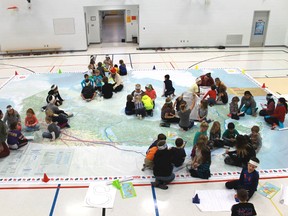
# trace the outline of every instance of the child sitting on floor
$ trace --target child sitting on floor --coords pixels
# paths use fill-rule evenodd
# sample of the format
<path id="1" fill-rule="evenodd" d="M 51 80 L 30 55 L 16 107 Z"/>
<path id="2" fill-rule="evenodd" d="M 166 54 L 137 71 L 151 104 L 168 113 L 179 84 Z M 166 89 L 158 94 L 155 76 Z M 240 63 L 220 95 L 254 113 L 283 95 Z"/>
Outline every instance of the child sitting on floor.
<path id="1" fill-rule="evenodd" d="M 159 134 L 158 134 L 157 138 L 149 147 L 146 153 L 147 153 L 149 149 L 155 146 L 157 146 L 157 143 L 161 140 L 166 140 L 167 138 L 165 134 L 161 133 Z"/>
<path id="2" fill-rule="evenodd" d="M 192 159 L 195 155 L 196 145 L 201 136 L 204 136 L 201 138 L 205 137 L 207 142 L 206 144 L 205 142 L 205 146 L 208 142 L 208 140 L 207 131 L 209 127 L 209 124 L 206 122 L 201 122 L 200 127 L 200 131 L 197 131 L 195 134 L 193 142 L 193 147 L 191 153 L 191 155 Z"/>
<path id="3" fill-rule="evenodd" d="M 154 146 L 149 149 L 148 150 L 146 154 L 146 156 L 144 160 L 143 168 L 140 170 L 144 171 L 146 168 L 154 170 L 153 169 L 154 164 L 153 160 L 156 153 L 158 149 L 158 143 L 161 145 L 162 145 L 162 142 L 166 143 L 166 141 L 165 140 L 161 140 L 157 143 L 157 146 Z"/>
<path id="4" fill-rule="evenodd" d="M 128 96 L 127 94 L 127 99 L 126 103 L 125 112 L 126 115 L 131 115 L 135 114 L 135 106 L 133 101 L 133 97 L 130 93 Z"/>
<path id="5" fill-rule="evenodd" d="M 229 115 L 232 119 L 239 120 L 239 117 L 245 116 L 245 113 L 240 113 L 239 110 L 238 103 L 240 99 L 238 98 L 240 97 L 234 96 L 232 99 L 231 103 L 229 105 L 230 111 Z"/>
<path id="6" fill-rule="evenodd" d="M 120 63 L 119 70 L 119 74 L 122 76 L 127 75 L 127 71 L 126 66 L 123 60 L 119 60 L 119 65 Z"/>
<path id="7" fill-rule="evenodd" d="M 217 93 L 216 89 L 216 85 L 212 85 L 210 90 L 203 96 L 203 100 L 206 100 L 204 99 L 208 96 L 210 97 L 207 99 L 209 106 L 212 106 L 216 104 Z"/>
<path id="8" fill-rule="evenodd" d="M 253 148 L 248 142 L 248 140 L 246 140 L 245 136 L 241 135 L 238 135 L 236 138 L 235 146 L 236 150 L 232 151 L 230 151 L 227 149 L 225 153 L 229 155 L 224 159 L 225 164 L 242 167 L 247 166 L 247 164 L 250 159 L 251 158 L 256 156 L 255 150 Z"/>
<path id="9" fill-rule="evenodd" d="M 251 129 L 251 133 L 250 136 L 249 134 L 250 142 L 252 146 L 256 152 L 257 154 L 262 146 L 262 140 L 261 136 L 259 132 L 260 130 L 259 126 L 254 125 Z"/>
<path id="10" fill-rule="evenodd" d="M 153 101 L 145 92 L 141 95 L 142 97 L 142 99 L 141 99 L 144 106 L 147 114 L 152 117 L 153 115 L 153 110 L 154 106 Z"/>
<path id="11" fill-rule="evenodd" d="M 240 203 L 233 205 L 231 209 L 231 215 L 234 216 L 247 216 L 245 215 L 254 216 L 258 214 L 256 212 L 254 206 L 252 203 L 248 203 L 248 194 L 247 190 L 243 189 L 238 189 L 235 198 L 237 198 L 240 202 Z"/>
<path id="12" fill-rule="evenodd" d="M 95 84 L 95 91 L 102 92 L 102 84 L 103 86 L 102 82 L 102 78 L 104 78 L 100 75 L 100 71 L 98 70 L 96 70 L 94 74 L 93 72 L 93 80 Z"/>
<path id="13" fill-rule="evenodd" d="M 137 95 L 134 97 L 135 113 L 137 118 L 141 119 L 146 116 L 146 111 L 144 106 L 141 100 L 141 95 Z"/>
<path id="14" fill-rule="evenodd" d="M 212 126 L 210 131 L 209 138 L 208 146 L 212 148 L 215 147 L 222 147 L 224 146 L 224 142 L 221 138 L 221 126 L 219 121 L 215 121 Z"/>
<path id="15" fill-rule="evenodd" d="M 95 98 L 96 97 L 96 93 L 92 85 L 90 80 L 85 80 L 85 84 L 86 86 L 82 88 L 81 95 L 81 97 L 82 99 L 87 101 L 88 102 L 89 102 Z"/>
<path id="16" fill-rule="evenodd" d="M 1 109 L 0 111 L 0 158 L 2 158 L 8 156 L 10 153 L 10 151 L 6 143 L 7 135 L 7 129 L 5 124 L 2 120 L 3 116 L 3 113 Z"/>
<path id="17" fill-rule="evenodd" d="M 236 139 L 236 136 L 240 135 L 239 134 L 239 132 L 235 129 L 235 125 L 233 122 L 229 122 L 231 123 L 228 123 L 228 127 L 225 131 L 222 136 L 222 138 L 224 141 L 224 145 L 231 147 L 235 146 Z"/>
<path id="18" fill-rule="evenodd" d="M 17 129 L 17 122 L 12 122 L 10 126 L 10 130 L 8 132 L 7 142 L 10 149 L 15 150 L 20 148 L 28 144 L 28 140 L 25 137 L 21 132 L 21 131 Z"/>
<path id="19" fill-rule="evenodd" d="M 36 131 L 38 131 L 40 127 L 38 123 L 39 123 L 37 118 L 36 117 L 33 109 L 31 108 L 30 108 L 26 111 L 25 126 L 26 126 L 25 129 L 27 132 Z"/>
<path id="20" fill-rule="evenodd" d="M 104 86 L 103 84 L 102 89 L 102 94 L 105 99 L 107 99 L 112 98 L 113 94 L 113 86 L 112 84 L 108 82 L 108 77 L 104 76 L 106 77 L 103 77 Z"/>
<path id="21" fill-rule="evenodd" d="M 84 80 L 82 80 L 81 84 L 82 88 L 86 87 L 88 82 L 90 82 L 90 83 L 93 88 L 94 83 L 93 85 L 93 80 L 90 78 L 88 74 L 85 74 L 84 76 Z"/>
<path id="22" fill-rule="evenodd" d="M 208 101 L 204 100 L 202 100 L 200 104 L 200 106 L 198 110 L 198 121 L 200 122 L 207 121 L 205 122 L 209 123 L 213 121 L 211 119 L 207 119 L 208 113 Z"/>
<path id="23" fill-rule="evenodd" d="M 259 180 L 259 174 L 256 170 L 256 169 L 259 165 L 259 159 L 255 157 L 252 157 L 248 163 L 248 166 L 244 167 L 241 172 L 239 180 L 234 180 L 226 182 L 225 185 L 227 189 L 244 189 L 248 191 L 248 197 L 247 202 L 252 197 L 255 191 L 257 191 L 257 188 Z"/>
<path id="24" fill-rule="evenodd" d="M 201 162 L 190 169 L 189 170 L 191 176 L 194 177 L 205 179 L 208 179 L 211 175 L 210 171 L 211 159 L 211 154 L 210 149 L 206 146 L 204 146 L 201 150 Z"/>
<path id="25" fill-rule="evenodd" d="M 186 157 L 186 153 L 184 147 L 185 149 L 186 142 L 184 142 L 182 138 L 177 138 L 175 141 L 175 143 L 176 147 L 172 147 L 170 150 L 172 154 L 172 163 L 175 167 L 179 167 L 183 165 L 184 162 Z"/>
<path id="26" fill-rule="evenodd" d="M 52 118 L 47 116 L 46 116 L 45 120 L 48 125 L 47 130 L 48 128 L 48 132 L 43 132 L 42 135 L 43 138 L 47 138 L 51 140 L 52 141 L 56 139 L 60 136 L 61 130 L 60 132 L 60 127 L 58 126 L 53 122 L 52 123 Z"/>
<path id="27" fill-rule="evenodd" d="M 272 115 L 275 109 L 275 102 L 273 98 L 273 95 L 269 93 L 269 94 L 266 95 L 267 104 L 261 104 L 262 110 L 260 110 L 259 115 L 261 116 Z"/>

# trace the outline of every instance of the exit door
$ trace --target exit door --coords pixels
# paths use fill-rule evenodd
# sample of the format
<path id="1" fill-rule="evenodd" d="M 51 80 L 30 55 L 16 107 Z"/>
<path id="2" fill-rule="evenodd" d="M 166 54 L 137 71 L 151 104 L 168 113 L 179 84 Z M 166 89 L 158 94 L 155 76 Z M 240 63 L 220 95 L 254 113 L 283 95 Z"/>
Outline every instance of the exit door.
<path id="1" fill-rule="evenodd" d="M 265 41 L 268 24 L 269 18 L 269 11 L 255 11 L 254 14 L 252 29 L 251 33 L 250 46 L 253 47 L 262 47 L 265 45 Z"/>

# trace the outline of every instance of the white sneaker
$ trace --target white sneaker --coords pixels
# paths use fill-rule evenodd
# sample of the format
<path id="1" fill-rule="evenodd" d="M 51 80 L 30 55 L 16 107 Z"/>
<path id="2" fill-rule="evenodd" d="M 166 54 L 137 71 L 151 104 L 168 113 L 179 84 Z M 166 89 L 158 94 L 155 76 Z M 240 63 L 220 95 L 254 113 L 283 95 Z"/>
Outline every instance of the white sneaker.
<path id="1" fill-rule="evenodd" d="M 140 116 L 138 113 L 136 116 L 139 120 Z"/>
<path id="2" fill-rule="evenodd" d="M 141 120 L 142 119 L 142 115 L 139 115 L 139 119 Z"/>

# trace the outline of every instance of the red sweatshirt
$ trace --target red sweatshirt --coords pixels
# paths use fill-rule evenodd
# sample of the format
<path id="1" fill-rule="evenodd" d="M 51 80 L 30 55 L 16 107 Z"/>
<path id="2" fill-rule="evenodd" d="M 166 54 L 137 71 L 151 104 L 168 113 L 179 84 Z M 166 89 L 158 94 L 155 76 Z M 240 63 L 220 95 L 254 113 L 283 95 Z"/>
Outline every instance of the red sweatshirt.
<path id="1" fill-rule="evenodd" d="M 285 106 L 281 105 L 277 105 L 275 111 L 274 109 L 274 113 L 270 116 L 276 117 L 280 122 L 284 122 L 286 113 L 286 109 Z"/>

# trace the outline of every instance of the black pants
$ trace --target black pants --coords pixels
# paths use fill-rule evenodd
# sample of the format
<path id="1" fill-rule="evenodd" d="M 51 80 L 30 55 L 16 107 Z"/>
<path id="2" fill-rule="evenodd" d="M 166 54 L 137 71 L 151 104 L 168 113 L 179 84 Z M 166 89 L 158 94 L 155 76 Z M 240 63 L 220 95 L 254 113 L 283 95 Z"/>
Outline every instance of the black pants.
<path id="1" fill-rule="evenodd" d="M 264 118 L 264 119 L 267 123 L 271 125 L 275 124 L 279 125 L 279 120 L 276 118 L 271 116 L 270 118 Z"/>
<path id="2" fill-rule="evenodd" d="M 234 190 L 242 189 L 246 189 L 248 192 L 248 200 L 252 197 L 255 191 L 248 190 L 242 185 L 240 185 L 240 181 L 238 180 L 232 180 L 234 181 L 229 181 L 225 183 L 226 188 L 229 189 L 236 189 Z"/>
<path id="3" fill-rule="evenodd" d="M 120 92 L 123 88 L 123 85 L 120 85 L 116 87 L 113 91 L 116 93 L 116 92 Z"/>

